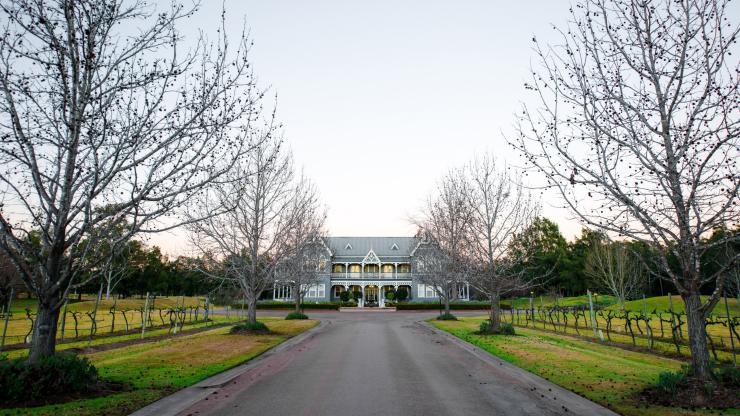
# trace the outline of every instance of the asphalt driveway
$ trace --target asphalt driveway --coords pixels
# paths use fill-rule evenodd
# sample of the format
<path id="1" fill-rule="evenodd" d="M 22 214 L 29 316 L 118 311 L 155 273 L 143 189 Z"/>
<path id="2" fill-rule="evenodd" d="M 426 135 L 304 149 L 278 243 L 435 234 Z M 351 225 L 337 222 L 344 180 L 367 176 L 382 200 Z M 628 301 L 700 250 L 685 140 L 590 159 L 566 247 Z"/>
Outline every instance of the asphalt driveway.
<path id="1" fill-rule="evenodd" d="M 156 406 L 143 409 L 136 415 L 178 413 L 183 415 L 442 415 L 614 415 L 611 411 L 432 328 L 421 321 L 434 315 L 427 313 L 398 312 L 325 312 L 311 314 L 324 322 L 315 332 L 235 372 L 236 376 L 224 375 L 185 390 Z"/>

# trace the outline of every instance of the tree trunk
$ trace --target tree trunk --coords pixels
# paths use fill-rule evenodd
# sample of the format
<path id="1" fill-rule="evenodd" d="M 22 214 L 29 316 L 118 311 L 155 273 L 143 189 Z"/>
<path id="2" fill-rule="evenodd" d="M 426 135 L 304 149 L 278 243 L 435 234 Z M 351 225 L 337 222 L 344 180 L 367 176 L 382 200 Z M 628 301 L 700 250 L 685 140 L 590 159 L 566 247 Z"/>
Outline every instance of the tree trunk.
<path id="1" fill-rule="evenodd" d="M 35 363 L 40 359 L 54 355 L 55 351 L 57 328 L 60 310 L 57 308 L 52 308 L 50 304 L 55 303 L 53 299 L 43 299 L 39 298 L 38 311 L 35 325 L 33 329 L 33 336 L 28 358 L 28 363 Z"/>
<path id="2" fill-rule="evenodd" d="M 301 313 L 302 297 L 299 292 L 295 300 L 295 313 Z"/>
<path id="3" fill-rule="evenodd" d="M 704 314 L 701 310 L 701 300 L 698 292 L 694 292 L 686 296 L 682 295 L 685 307 L 687 321 L 689 344 L 691 352 L 691 370 L 693 375 L 703 380 L 711 380 L 713 376 L 710 365 L 710 359 L 708 346 L 706 337 L 705 318 Z"/>
<path id="4" fill-rule="evenodd" d="M 256 297 L 252 297 L 248 298 L 248 323 L 252 324 L 256 324 L 257 320 L 257 311 L 256 304 L 257 302 Z"/>
<path id="5" fill-rule="evenodd" d="M 445 297 L 444 299 L 445 303 L 445 314 L 450 314 L 450 301 L 449 297 Z"/>
<path id="6" fill-rule="evenodd" d="M 491 324 L 490 328 L 492 332 L 499 332 L 500 330 L 501 312 L 500 308 L 499 295 L 494 293 L 491 297 L 491 303 L 490 320 Z"/>

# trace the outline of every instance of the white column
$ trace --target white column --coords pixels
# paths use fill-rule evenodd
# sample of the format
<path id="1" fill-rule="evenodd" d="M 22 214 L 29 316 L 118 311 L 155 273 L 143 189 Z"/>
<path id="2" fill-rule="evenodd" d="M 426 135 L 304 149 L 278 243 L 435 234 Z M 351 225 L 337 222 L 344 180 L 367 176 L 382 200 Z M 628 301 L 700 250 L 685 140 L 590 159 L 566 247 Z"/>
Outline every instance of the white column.
<path id="1" fill-rule="evenodd" d="M 345 279 L 349 278 L 348 277 L 348 267 L 349 263 L 345 263 Z"/>
<path id="2" fill-rule="evenodd" d="M 398 277 L 398 263 L 396 263 L 398 262 L 394 263 L 394 279 L 397 279 Z"/>
<path id="3" fill-rule="evenodd" d="M 364 307 L 365 297 L 365 287 L 363 283 L 361 286 L 361 291 L 362 295 L 360 300 L 360 304 L 359 307 Z"/>

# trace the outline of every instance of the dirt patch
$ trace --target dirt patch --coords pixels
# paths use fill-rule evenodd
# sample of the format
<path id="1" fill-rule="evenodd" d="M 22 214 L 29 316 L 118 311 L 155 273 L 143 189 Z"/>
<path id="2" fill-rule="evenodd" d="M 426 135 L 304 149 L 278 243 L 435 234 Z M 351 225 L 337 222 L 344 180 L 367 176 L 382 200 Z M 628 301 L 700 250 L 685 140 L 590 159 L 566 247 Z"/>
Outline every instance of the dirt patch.
<path id="1" fill-rule="evenodd" d="M 80 392 L 59 394 L 45 395 L 43 399 L 6 402 L 0 402 L 0 409 L 21 408 L 35 407 L 56 404 L 61 404 L 73 401 L 85 399 L 90 399 L 133 390 L 132 386 L 128 384 L 104 380 L 100 380 L 96 384 L 89 387 L 86 391 Z"/>
<path id="2" fill-rule="evenodd" d="M 740 387 L 718 383 L 707 384 L 697 380 L 689 378 L 679 386 L 676 391 L 672 393 L 656 387 L 651 387 L 639 392 L 635 395 L 635 399 L 639 402 L 648 405 L 656 405 L 672 407 L 682 407 L 692 409 L 702 408 L 711 409 L 735 409 L 740 408 Z"/>
<path id="3" fill-rule="evenodd" d="M 473 333 L 472 331 L 472 335 L 483 336 L 502 336 L 513 337 L 518 336 L 520 335 L 514 334 L 505 334 L 500 331 L 474 331 Z"/>
<path id="4" fill-rule="evenodd" d="M 231 330 L 230 335 L 279 335 L 267 329 L 244 329 L 243 328 L 239 329 Z"/>

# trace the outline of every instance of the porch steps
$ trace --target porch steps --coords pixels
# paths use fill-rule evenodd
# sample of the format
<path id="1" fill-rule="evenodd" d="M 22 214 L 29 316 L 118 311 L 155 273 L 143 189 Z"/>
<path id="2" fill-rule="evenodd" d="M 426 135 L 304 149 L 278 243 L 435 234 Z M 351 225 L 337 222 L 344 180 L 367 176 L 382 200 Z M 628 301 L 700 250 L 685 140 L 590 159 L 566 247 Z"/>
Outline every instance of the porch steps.
<path id="1" fill-rule="evenodd" d="M 395 312 L 397 308 L 393 307 L 340 307 L 339 310 L 341 312 Z"/>

